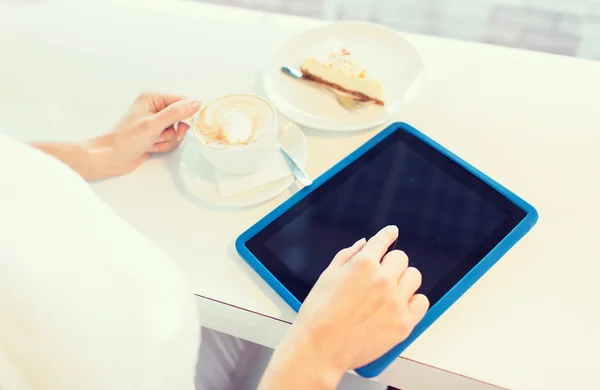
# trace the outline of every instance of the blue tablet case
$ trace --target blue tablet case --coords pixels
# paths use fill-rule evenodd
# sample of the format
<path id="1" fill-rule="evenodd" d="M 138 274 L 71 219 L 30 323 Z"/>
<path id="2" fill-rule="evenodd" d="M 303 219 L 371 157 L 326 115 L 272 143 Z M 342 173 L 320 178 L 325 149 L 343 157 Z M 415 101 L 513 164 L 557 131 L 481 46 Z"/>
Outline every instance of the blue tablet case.
<path id="1" fill-rule="evenodd" d="M 238 237 L 236 241 L 236 248 L 241 257 L 297 312 L 302 304 L 267 269 L 244 245 L 247 241 L 306 196 L 380 142 L 396 131 L 405 131 L 418 138 L 433 148 L 451 159 L 492 187 L 526 212 L 526 216 L 516 227 L 452 288 L 430 308 L 423 319 L 414 329 L 407 339 L 376 360 L 362 367 L 355 369 L 356 374 L 370 378 L 378 375 L 388 366 L 420 335 L 454 303 L 513 246 L 534 226 L 538 219 L 538 214 L 535 208 L 516 195 L 439 144 L 406 123 L 394 123 L 382 131 L 315 180 L 312 186 L 302 189 Z"/>

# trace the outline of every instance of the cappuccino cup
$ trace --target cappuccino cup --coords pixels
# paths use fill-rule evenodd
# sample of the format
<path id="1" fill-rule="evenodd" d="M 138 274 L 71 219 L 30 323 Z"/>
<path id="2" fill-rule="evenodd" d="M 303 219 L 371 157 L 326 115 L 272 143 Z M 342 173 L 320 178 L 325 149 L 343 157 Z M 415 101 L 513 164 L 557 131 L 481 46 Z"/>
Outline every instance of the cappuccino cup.
<path id="1" fill-rule="evenodd" d="M 217 99 L 206 105 L 193 119 L 191 129 L 205 159 L 215 168 L 226 173 L 237 175 L 244 175 L 252 173 L 260 169 L 267 160 L 277 151 L 278 139 L 278 127 L 276 110 L 269 102 L 258 96 L 251 94 L 230 94 Z"/>

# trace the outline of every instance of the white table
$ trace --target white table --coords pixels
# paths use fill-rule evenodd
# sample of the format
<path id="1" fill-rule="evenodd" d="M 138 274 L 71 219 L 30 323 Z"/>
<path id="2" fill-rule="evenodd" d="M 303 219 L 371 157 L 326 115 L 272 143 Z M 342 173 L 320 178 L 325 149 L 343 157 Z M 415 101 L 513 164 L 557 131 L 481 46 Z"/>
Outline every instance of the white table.
<path id="1" fill-rule="evenodd" d="M 597 249 L 600 215 L 600 156 L 596 150 L 600 142 L 600 63 L 504 48 L 415 35 L 406 35 L 422 54 L 429 74 L 424 91 L 399 119 L 413 124 L 531 202 L 540 211 L 540 223 L 378 379 L 404 389 L 435 388 L 494 388 L 484 383 L 515 389 L 599 388 L 598 362 L 600 315 L 598 311 L 600 260 Z M 81 139 L 107 131 L 139 91 L 148 89 L 187 94 L 207 100 L 235 91 L 260 92 L 260 68 L 277 46 L 296 33 L 323 24 L 315 20 L 184 2 L 145 2 L 143 6 L 126 3 L 95 8 L 88 2 L 68 4 L 49 2 L 20 2 L 0 5 L 0 128 L 22 139 Z M 239 233 L 288 197 L 289 193 L 259 207 L 238 211 L 219 210 L 195 203 L 181 190 L 177 180 L 177 155 L 154 158 L 132 175 L 94 184 L 94 189 L 132 225 L 158 243 L 183 268 L 200 300 L 206 325 L 265 345 L 275 347 L 294 317 L 292 312 L 235 253 L 232 242 Z M 338 135 L 309 131 L 309 174 L 316 176 L 372 136 L 374 132 Z"/>

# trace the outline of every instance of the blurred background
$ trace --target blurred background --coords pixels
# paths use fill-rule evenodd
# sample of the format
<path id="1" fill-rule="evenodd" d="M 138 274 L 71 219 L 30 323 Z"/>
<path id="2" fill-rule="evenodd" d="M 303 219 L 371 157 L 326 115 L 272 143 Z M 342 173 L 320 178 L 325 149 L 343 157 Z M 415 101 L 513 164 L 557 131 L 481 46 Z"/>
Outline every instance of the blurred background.
<path id="1" fill-rule="evenodd" d="M 591 59 L 600 60 L 600 0 L 198 0 L 212 3 L 333 20 L 370 20 L 404 31 L 493 44 Z"/>

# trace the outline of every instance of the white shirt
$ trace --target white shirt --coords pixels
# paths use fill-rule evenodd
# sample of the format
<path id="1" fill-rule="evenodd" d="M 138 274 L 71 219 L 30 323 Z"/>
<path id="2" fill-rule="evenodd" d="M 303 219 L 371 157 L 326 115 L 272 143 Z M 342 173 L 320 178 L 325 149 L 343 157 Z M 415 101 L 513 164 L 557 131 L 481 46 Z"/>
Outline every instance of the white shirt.
<path id="1" fill-rule="evenodd" d="M 0 134 L 0 389 L 5 390 L 192 390 L 199 340 L 199 325 L 193 297 L 177 267 L 160 249 L 125 222 L 93 192 L 89 185 L 66 165 L 40 151 Z"/>

